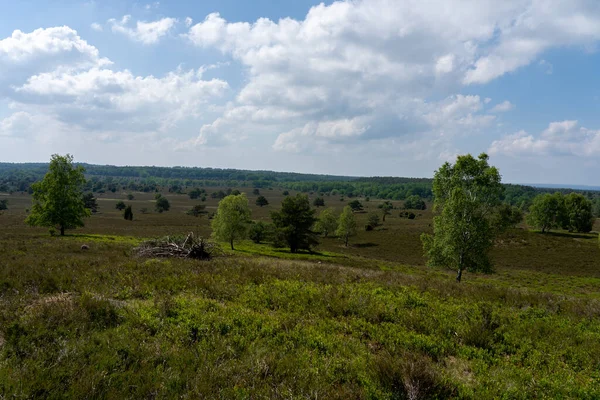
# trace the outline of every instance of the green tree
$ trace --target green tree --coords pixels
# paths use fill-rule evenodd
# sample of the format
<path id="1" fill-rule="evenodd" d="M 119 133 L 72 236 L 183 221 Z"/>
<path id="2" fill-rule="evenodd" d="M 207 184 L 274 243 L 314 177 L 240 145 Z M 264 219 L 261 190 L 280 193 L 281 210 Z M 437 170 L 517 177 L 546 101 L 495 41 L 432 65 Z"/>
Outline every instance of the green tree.
<path id="1" fill-rule="evenodd" d="M 393 205 L 390 201 L 386 201 L 383 203 L 378 205 L 378 208 L 381 209 L 382 213 L 382 221 L 385 222 L 385 220 L 386 216 L 391 214 L 391 210 L 393 209 Z"/>
<path id="2" fill-rule="evenodd" d="M 8 201 L 7 199 L 3 199 L 1 200 L 0 201 L 0 210 L 7 210 L 8 208 Z"/>
<path id="3" fill-rule="evenodd" d="M 370 212 L 367 218 L 368 227 L 369 226 L 372 228 L 379 226 L 380 219 L 379 214 L 375 212 Z"/>
<path id="4" fill-rule="evenodd" d="M 120 211 L 124 210 L 126 208 L 126 204 L 122 201 L 120 201 L 116 203 L 115 208 Z"/>
<path id="5" fill-rule="evenodd" d="M 257 206 L 261 207 L 265 206 L 269 204 L 268 200 L 263 196 L 261 195 L 259 195 L 256 200 L 255 203 Z"/>
<path id="6" fill-rule="evenodd" d="M 82 193 L 82 188 L 85 183 L 84 170 L 81 166 L 73 167 L 73 157 L 69 154 L 62 156 L 56 154 L 51 157 L 48 171 L 42 181 L 32 184 L 34 204 L 29 215 L 26 219 L 26 223 L 33 226 L 58 227 L 62 236 L 65 230 L 83 226 L 83 218 L 90 216 L 90 211 L 85 206 Z"/>
<path id="7" fill-rule="evenodd" d="M 565 226 L 569 231 L 584 232 L 586 233 L 591 231 L 594 223 L 594 217 L 592 211 L 592 202 L 583 195 L 578 193 L 570 193 L 564 197 L 565 211 Z"/>
<path id="8" fill-rule="evenodd" d="M 313 202 L 313 206 L 318 207 L 323 207 L 325 206 L 325 202 L 323 198 L 321 197 L 316 197 Z"/>
<path id="9" fill-rule="evenodd" d="M 131 205 L 128 205 L 124 210 L 124 211 L 123 215 L 125 220 L 133 221 L 133 214 Z"/>
<path id="10" fill-rule="evenodd" d="M 250 227 L 248 236 L 253 242 L 258 244 L 262 242 L 267 236 L 267 226 L 263 221 L 258 221 L 252 223 Z"/>
<path id="11" fill-rule="evenodd" d="M 337 228 L 337 219 L 332 208 L 328 208 L 321 212 L 315 225 L 315 230 L 321 233 L 325 237 L 332 233 L 334 233 Z"/>
<path id="12" fill-rule="evenodd" d="M 198 199 L 203 194 L 203 190 L 199 188 L 195 188 L 188 192 L 188 195 L 190 199 Z"/>
<path id="13" fill-rule="evenodd" d="M 127 193 L 127 199 L 130 201 L 134 200 L 135 196 L 133 194 L 129 193 L 128 195 Z"/>
<path id="14" fill-rule="evenodd" d="M 345 206 L 339 218 L 338 225 L 336 232 L 336 235 L 344 240 L 345 247 L 349 247 L 348 246 L 349 237 L 356 235 L 356 228 L 357 224 L 355 218 L 352 208 L 349 204 L 348 206 Z"/>
<path id="15" fill-rule="evenodd" d="M 245 238 L 247 234 L 248 226 L 250 224 L 251 212 L 246 194 L 240 194 L 238 195 L 229 195 L 222 199 L 219 203 L 217 211 L 211 222 L 211 226 L 213 231 L 213 236 L 220 241 L 227 241 L 230 245 L 232 250 L 234 250 L 234 241 Z"/>
<path id="16" fill-rule="evenodd" d="M 315 234 L 311 229 L 316 221 L 315 214 L 315 210 L 311 209 L 308 196 L 300 193 L 295 196 L 286 197 L 283 201 L 281 210 L 272 212 L 271 215 L 274 226 L 282 233 L 292 253 L 296 253 L 299 249 L 305 249 L 310 250 L 312 246 L 319 244 Z"/>
<path id="17" fill-rule="evenodd" d="M 529 209 L 529 213 L 527 217 L 527 223 L 532 226 L 539 229 L 544 233 L 551 229 L 560 227 L 564 224 L 565 218 L 565 206 L 563 196 L 558 192 L 553 194 L 547 193 L 536 196 L 533 200 L 533 202 Z"/>
<path id="18" fill-rule="evenodd" d="M 89 192 L 83 195 L 84 207 L 90 210 L 92 214 L 97 212 L 99 207 L 97 201 L 92 192 Z"/>
<path id="19" fill-rule="evenodd" d="M 423 243 L 425 255 L 430 266 L 446 267 L 457 272 L 456 281 L 461 281 L 463 271 L 478 272 L 492 272 L 493 268 L 488 255 L 497 231 L 491 227 L 491 220 L 500 202 L 503 191 L 500 174 L 496 168 L 488 165 L 488 155 L 482 154 L 476 159 L 470 155 L 459 156 L 454 165 L 447 162 L 434 173 L 433 192 L 435 197 L 434 210 L 440 214 L 434 217 L 434 235 L 422 234 L 421 238 Z"/>
<path id="20" fill-rule="evenodd" d="M 404 202 L 404 209 L 411 209 L 424 210 L 426 209 L 426 205 L 424 201 L 417 195 L 410 195 Z"/>
<path id="21" fill-rule="evenodd" d="M 188 215 L 193 215 L 191 216 L 197 217 L 201 215 L 203 215 L 209 213 L 205 210 L 206 206 L 201 204 L 198 204 L 194 206 L 193 207 L 185 213 Z"/>
<path id="22" fill-rule="evenodd" d="M 260 195 L 260 190 L 258 188 L 254 188 L 252 193 L 257 196 Z"/>
<path id="23" fill-rule="evenodd" d="M 363 210 L 363 206 L 359 200 L 353 200 L 347 205 L 350 206 L 352 211 L 361 211 Z"/>
<path id="24" fill-rule="evenodd" d="M 167 198 L 163 197 L 164 196 L 160 196 L 156 199 L 155 206 L 155 210 L 159 213 L 161 213 L 165 211 L 169 211 L 170 207 L 170 203 Z"/>
<path id="25" fill-rule="evenodd" d="M 496 228 L 497 230 L 502 231 L 508 228 L 514 228 L 518 224 L 523 221 L 523 211 L 518 207 L 503 203 L 497 209 L 492 221 L 492 226 Z"/>

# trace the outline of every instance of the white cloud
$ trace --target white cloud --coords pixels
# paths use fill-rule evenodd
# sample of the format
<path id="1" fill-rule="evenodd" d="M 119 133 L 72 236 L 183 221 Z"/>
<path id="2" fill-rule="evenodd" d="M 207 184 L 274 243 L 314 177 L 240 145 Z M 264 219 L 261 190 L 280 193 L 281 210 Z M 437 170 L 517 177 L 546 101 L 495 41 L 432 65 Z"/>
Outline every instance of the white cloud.
<path id="1" fill-rule="evenodd" d="M 194 20 L 190 17 L 186 17 L 185 19 L 185 23 L 186 27 L 190 27 L 192 25 L 193 21 Z"/>
<path id="2" fill-rule="evenodd" d="M 128 26 L 131 19 L 131 15 L 124 15 L 121 20 L 111 19 L 107 21 L 111 26 L 112 32 L 124 34 L 131 39 L 147 45 L 157 43 L 160 39 L 162 37 L 168 34 L 177 22 L 177 19 L 168 17 L 155 21 L 151 22 L 137 21 L 134 29 Z"/>
<path id="3" fill-rule="evenodd" d="M 490 154 L 495 155 L 518 156 L 552 156 L 563 155 L 581 157 L 597 157 L 600 153 L 600 130 L 592 130 L 579 126 L 577 121 L 571 120 L 552 122 L 537 138 L 523 130 L 516 133 L 505 136 L 499 140 L 494 141 L 489 150 Z"/>
<path id="4" fill-rule="evenodd" d="M 505 101 L 494 106 L 490 111 L 490 112 L 494 113 L 498 113 L 507 112 L 511 110 L 515 107 L 510 101 L 506 100 Z"/>
<path id="5" fill-rule="evenodd" d="M 103 26 L 98 23 L 95 22 L 90 25 L 91 29 L 98 32 L 102 32 L 103 30 Z"/>

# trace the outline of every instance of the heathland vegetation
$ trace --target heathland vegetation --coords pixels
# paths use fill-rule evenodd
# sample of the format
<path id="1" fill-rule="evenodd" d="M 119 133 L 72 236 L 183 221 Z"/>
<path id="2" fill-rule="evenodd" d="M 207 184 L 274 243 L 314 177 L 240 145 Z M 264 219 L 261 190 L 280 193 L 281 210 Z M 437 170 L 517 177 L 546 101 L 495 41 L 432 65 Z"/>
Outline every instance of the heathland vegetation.
<path id="1" fill-rule="evenodd" d="M 0 398 L 362 398 L 379 399 L 476 398 L 600 398 L 600 275 L 596 193 L 547 190 L 501 184 L 499 172 L 483 156 L 462 156 L 440 167 L 432 180 L 399 178 L 360 178 L 193 168 L 122 167 L 76 165 L 70 156 L 54 156 L 50 164 L 0 165 Z M 188 248 L 191 242 L 222 248 L 207 257 L 159 257 L 178 251 L 149 251 L 170 246 Z M 64 236 L 48 234 L 64 230 Z"/>

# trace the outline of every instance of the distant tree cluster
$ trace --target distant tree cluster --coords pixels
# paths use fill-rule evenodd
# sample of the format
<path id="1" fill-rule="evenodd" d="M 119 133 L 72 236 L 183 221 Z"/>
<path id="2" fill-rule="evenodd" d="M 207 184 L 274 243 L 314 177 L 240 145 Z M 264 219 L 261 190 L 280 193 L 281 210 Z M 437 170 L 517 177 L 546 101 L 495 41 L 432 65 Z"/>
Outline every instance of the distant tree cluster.
<path id="1" fill-rule="evenodd" d="M 557 193 L 539 195 L 534 199 L 527 217 L 527 221 L 530 225 L 539 229 L 544 233 L 551 229 L 560 228 L 571 231 L 580 232 L 591 232 L 594 221 L 594 216 L 592 210 L 593 206 L 591 201 L 581 194 L 577 193 L 571 193 L 566 195 L 556 192 Z"/>
<path id="2" fill-rule="evenodd" d="M 418 196 L 414 195 L 412 195 L 407 198 L 404 202 L 404 209 L 423 210 L 427 209 L 426 208 L 426 204 L 424 200 Z"/>

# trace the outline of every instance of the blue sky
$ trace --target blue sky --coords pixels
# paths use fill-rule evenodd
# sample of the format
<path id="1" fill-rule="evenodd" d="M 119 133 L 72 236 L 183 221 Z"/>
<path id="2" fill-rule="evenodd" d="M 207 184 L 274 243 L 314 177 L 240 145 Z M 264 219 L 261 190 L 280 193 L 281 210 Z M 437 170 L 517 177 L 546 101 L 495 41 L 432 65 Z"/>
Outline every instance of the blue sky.
<path id="1" fill-rule="evenodd" d="M 501 2 L 489 0 L 362 0 L 320 3 L 312 1 L 189 1 L 149 2 L 64 0 L 48 2 L 32 1 L 3 2 L 0 17 L 0 160 L 12 162 L 45 161 L 54 153 L 72 153 L 77 161 L 122 165 L 178 165 L 256 169 L 354 175 L 430 176 L 445 161 L 454 159 L 457 154 L 487 152 L 506 182 L 596 184 L 600 150 L 600 53 L 600 3 L 592 0 L 517 0 Z"/>

